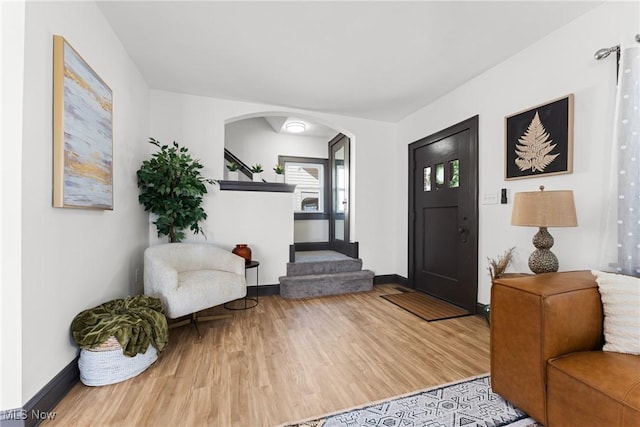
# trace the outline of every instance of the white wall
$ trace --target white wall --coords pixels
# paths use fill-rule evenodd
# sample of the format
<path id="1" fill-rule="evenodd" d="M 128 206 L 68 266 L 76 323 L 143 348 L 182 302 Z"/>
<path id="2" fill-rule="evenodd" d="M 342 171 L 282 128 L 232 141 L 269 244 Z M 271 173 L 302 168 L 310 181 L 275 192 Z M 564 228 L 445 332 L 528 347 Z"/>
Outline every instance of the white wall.
<path id="1" fill-rule="evenodd" d="M 205 207 L 209 213 L 208 223 L 210 231 L 208 239 L 218 246 L 231 250 L 239 243 L 246 243 L 252 249 L 252 259 L 260 261 L 259 272 L 260 285 L 270 285 L 279 283 L 279 277 L 286 275 L 286 264 L 289 259 L 289 246 L 293 241 L 293 213 L 291 209 L 293 198 L 292 193 L 283 193 L 220 191 L 215 189 L 211 194 Z M 252 287 L 255 283 L 253 273 L 247 273 L 247 284 Z"/>
<path id="2" fill-rule="evenodd" d="M 279 156 L 307 157 L 328 159 L 328 144 L 330 137 L 309 136 L 297 134 L 279 133 L 262 117 L 253 117 L 229 123 L 225 127 L 225 147 L 249 166 L 260 163 L 264 170 L 262 178 L 269 182 L 275 182 L 276 180 L 273 168 L 277 164 Z M 328 242 L 328 220 L 296 220 L 294 226 L 294 242 Z"/>
<path id="3" fill-rule="evenodd" d="M 629 41 L 638 31 L 638 6 L 637 2 L 607 3 L 396 124 L 270 106 L 154 91 L 149 102 L 147 86 L 94 3 L 81 2 L 30 2 L 26 5 L 3 2 L 0 17 L 2 24 L 3 95 L 1 163 L 2 301 L 0 323 L 2 378 L 0 408 L 20 407 L 74 358 L 77 351 L 68 334 L 71 321 L 77 312 L 105 301 L 142 290 L 135 272 L 141 268 L 143 250 L 149 242 L 149 220 L 138 203 L 134 172 L 148 155 L 147 137 L 151 135 L 165 142 L 177 139 L 205 163 L 204 176 L 223 179 L 224 124 L 227 120 L 266 113 L 289 112 L 328 125 L 352 137 L 352 240 L 359 240 L 364 266 L 378 274 L 407 273 L 407 144 L 479 113 L 480 117 L 480 194 L 507 187 L 511 199 L 514 192 L 535 189 L 543 182 L 549 189 L 574 189 L 579 217 L 579 228 L 552 230 L 562 270 L 593 267 L 596 262 L 602 203 L 606 186 L 615 81 L 614 58 L 599 62 L 592 60 L 595 49 Z M 51 74 L 53 33 L 63 35 L 111 87 L 114 93 L 114 210 L 103 212 L 51 208 Z M 575 93 L 575 141 L 574 174 L 508 182 L 503 181 L 503 116 L 569 93 Z M 261 283 L 271 282 L 281 271 L 287 233 L 282 242 L 273 243 L 273 234 L 292 229 L 282 221 L 281 209 L 288 196 L 212 191 L 205 201 L 210 217 L 204 227 L 211 240 L 229 247 L 243 239 L 252 246 L 261 264 Z M 490 284 L 485 268 L 487 257 L 493 257 L 513 245 L 519 250 L 513 271 L 525 271 L 534 229 L 509 226 L 511 204 L 480 206 L 480 302 L 488 302 Z M 26 15 L 24 54 L 24 94 L 21 87 L 21 50 L 23 11 Z M 237 231 L 224 225 L 239 218 L 251 225 Z M 14 86 L 8 94 L 6 84 L 9 79 Z M 275 208 L 262 212 L 273 200 Z M 6 69 L 4 60 L 17 63 Z M 16 111 L 6 109 L 8 100 Z"/>
<path id="4" fill-rule="evenodd" d="M 27 2 L 24 53 L 24 93 L 21 97 L 20 76 L 22 4 L 9 6 L 3 1 L 0 18 L 2 23 L 3 94 L 1 163 L 2 303 L 0 321 L 2 376 L 0 408 L 20 407 L 74 358 L 77 351 L 69 335 L 70 322 L 77 312 L 105 301 L 142 290 L 135 271 L 141 269 L 142 253 L 149 241 L 149 220 L 138 203 L 135 172 L 148 153 L 147 137 L 151 135 L 165 142 L 177 139 L 205 163 L 204 176 L 223 179 L 224 122 L 234 118 L 289 111 L 329 126 L 352 137 L 352 240 L 359 240 L 364 266 L 378 274 L 407 273 L 407 144 L 479 113 L 480 117 L 480 194 L 508 187 L 511 199 L 514 192 L 535 189 L 538 185 L 575 190 L 579 221 L 578 229 L 552 229 L 562 270 L 593 267 L 596 263 L 601 210 L 606 186 L 615 81 L 614 58 L 599 62 L 592 60 L 595 49 L 629 41 L 638 31 L 638 6 L 637 2 L 607 3 L 395 125 L 394 124 L 280 107 L 153 91 L 149 102 L 147 86 L 94 3 L 81 2 Z M 63 35 L 111 87 L 114 94 L 114 210 L 104 212 L 51 208 L 51 74 L 53 33 Z M 503 149 L 503 116 L 569 93 L 575 93 L 575 151 L 573 175 L 503 182 Z M 213 241 L 228 246 L 246 239 L 261 260 L 261 283 L 267 283 L 281 272 L 284 245 L 272 243 L 270 231 L 284 229 L 279 208 L 288 203 L 285 195 L 251 197 L 252 193 L 222 192 L 213 188 L 205 203 L 210 215 L 204 229 Z M 490 285 L 485 269 L 487 259 L 514 245 L 519 249 L 514 271 L 525 271 L 534 229 L 509 226 L 511 204 L 480 206 L 480 302 L 488 302 Z M 253 227 L 237 232 L 223 226 L 235 218 L 234 209 L 243 209 L 242 219 Z M 15 109 L 23 102 L 23 128 L 5 127 L 4 121 L 21 124 L 20 112 L 7 111 L 5 102 L 10 100 Z M 256 218 L 248 207 L 253 206 L 261 211 L 274 200 L 276 208 Z M 8 77 L 15 86 L 9 97 L 5 97 Z M 14 68 L 4 68 L 7 61 L 18 61 Z M 20 236 L 11 234 L 21 223 Z M 16 145 L 7 146 L 7 135 Z M 14 50 L 4 50 L 9 42 Z M 18 204 L 12 211 L 7 204 Z"/>
<path id="5" fill-rule="evenodd" d="M 577 228 L 555 228 L 550 230 L 555 239 L 554 253 L 558 256 L 561 270 L 590 269 L 597 266 L 601 216 L 607 185 L 615 89 L 615 57 L 596 62 L 592 56 L 598 48 L 631 42 L 634 35 L 638 33 L 639 13 L 637 2 L 614 2 L 605 4 L 553 33 L 506 61 L 403 120 L 399 123 L 400 143 L 398 147 L 396 170 L 401 179 L 398 184 L 401 189 L 396 203 L 404 209 L 400 216 L 406 219 L 407 167 L 407 144 L 473 116 L 479 114 L 480 199 L 484 193 L 496 193 L 501 188 L 508 188 L 509 205 L 481 205 L 479 225 L 479 302 L 488 303 L 490 296 L 490 280 L 486 270 L 488 257 L 495 257 L 512 246 L 516 246 L 516 259 L 510 271 L 528 272 L 527 259 L 533 248 L 531 240 L 536 228 L 510 226 L 513 193 L 520 191 L 535 191 L 542 183 L 548 189 L 569 189 L 574 191 L 579 224 Z M 505 182 L 503 179 L 504 159 L 503 121 L 505 116 L 565 95 L 575 93 L 574 161 L 573 174 Z M 403 254 L 397 265 L 397 272 L 407 274 L 406 223 L 397 229 L 396 251 Z"/>
<path id="6" fill-rule="evenodd" d="M 188 147 L 196 158 L 201 159 L 204 165 L 203 175 L 215 179 L 222 179 L 224 175 L 224 130 L 225 122 L 232 119 L 261 116 L 267 113 L 296 113 L 296 117 L 326 125 L 352 137 L 352 220 L 351 241 L 360 241 L 360 254 L 364 262 L 364 268 L 370 268 L 377 274 L 394 274 L 397 263 L 395 251 L 388 251 L 395 239 L 394 230 L 395 207 L 388 203 L 389 198 L 396 191 L 389 165 L 394 164 L 397 153 L 393 144 L 396 137 L 395 124 L 327 114 L 314 113 L 275 106 L 240 102 L 153 90 L 151 94 L 151 135 L 165 142 L 175 140 Z M 236 192 L 230 192 L 225 204 L 216 202 L 217 189 L 205 198 L 206 208 L 210 215 L 218 209 L 229 209 L 236 205 L 235 197 L 245 197 Z M 256 221 L 244 226 L 264 229 L 279 221 L 267 205 L 257 205 L 262 212 L 263 221 Z M 211 215 L 204 226 L 210 241 L 217 243 L 217 230 L 224 226 L 214 222 Z M 279 257 L 270 258 L 268 253 L 260 265 L 271 263 L 278 264 L 282 262 Z M 279 249 L 285 242 L 274 243 Z M 157 241 L 152 237 L 151 244 Z M 285 245 L 292 244 L 290 239 Z M 151 234 L 155 236 L 153 228 Z"/>
<path id="7" fill-rule="evenodd" d="M 147 217 L 137 200 L 138 195 L 135 172 L 148 153 L 146 141 L 149 127 L 149 92 L 146 84 L 95 4 L 91 2 L 27 2 L 26 15 L 24 112 L 22 172 L 22 255 L 22 381 L 21 406 L 75 358 L 78 350 L 70 336 L 71 321 L 78 312 L 115 298 L 142 292 L 141 282 L 136 283 L 136 271 L 142 268 L 142 253 L 148 242 Z M 113 92 L 113 120 L 114 210 L 110 211 L 52 208 L 52 39 L 54 34 L 63 35 L 110 87 Z"/>
<path id="8" fill-rule="evenodd" d="M 275 175 L 273 168 L 277 164 L 279 155 L 290 156 L 299 156 L 319 158 L 328 158 L 328 143 L 331 138 L 307 136 L 275 132 L 265 119 L 256 117 L 229 123 L 225 126 L 225 147 L 250 167 L 257 163 L 262 164 L 264 171 L 261 177 L 269 182 L 275 182 Z"/>
<path id="9" fill-rule="evenodd" d="M 0 77 L 0 128 L 1 132 L 0 159 L 0 400 L 0 410 L 19 408 L 22 404 L 22 349 L 20 345 L 22 341 L 22 328 L 16 326 L 22 316 L 21 275 L 21 230 L 22 218 L 21 214 L 22 166 L 21 159 L 22 143 L 24 39 L 25 23 L 25 5 L 24 1 L 6 2 L 0 2 L 1 54 Z"/>
<path id="10" fill-rule="evenodd" d="M 313 242 L 327 242 L 329 238 L 329 220 L 294 220 L 294 243 Z"/>

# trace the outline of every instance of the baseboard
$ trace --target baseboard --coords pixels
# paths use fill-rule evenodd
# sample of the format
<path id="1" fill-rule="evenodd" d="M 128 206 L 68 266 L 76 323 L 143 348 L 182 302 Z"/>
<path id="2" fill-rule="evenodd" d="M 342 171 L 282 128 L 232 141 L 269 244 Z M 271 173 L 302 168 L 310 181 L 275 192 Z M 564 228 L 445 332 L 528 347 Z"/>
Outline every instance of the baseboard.
<path id="1" fill-rule="evenodd" d="M 0 411 L 0 426 L 5 427 L 24 427 L 27 415 L 25 410 L 21 408 L 17 409 L 8 409 Z"/>
<path id="2" fill-rule="evenodd" d="M 359 258 L 359 242 L 347 242 L 335 241 L 331 243 L 331 250 L 333 250 L 341 253 L 352 258 Z"/>
<path id="3" fill-rule="evenodd" d="M 290 255 L 293 254 L 293 258 L 289 262 L 294 262 L 295 258 L 295 251 L 311 251 L 328 250 L 332 249 L 329 242 L 301 242 L 290 245 Z"/>
<path id="4" fill-rule="evenodd" d="M 385 275 L 378 275 L 374 276 L 373 285 L 389 284 L 396 284 L 404 286 L 409 286 L 408 279 L 404 277 L 397 274 L 389 274 Z"/>
<path id="5" fill-rule="evenodd" d="M 45 420 L 55 419 L 56 415 L 54 408 L 68 393 L 78 382 L 80 375 L 78 365 L 78 357 L 77 357 L 64 368 L 31 399 L 25 404 L 23 408 L 10 410 L 5 410 L 0 413 L 0 424 L 3 427 L 32 427 L 37 426 Z"/>
<path id="6" fill-rule="evenodd" d="M 25 421 L 25 427 L 30 427 L 39 425 L 47 417 L 55 417 L 55 413 L 52 411 L 55 407 L 79 381 L 80 375 L 78 364 L 79 355 L 71 362 L 46 385 L 30 400 L 26 403 L 24 407 L 29 417 Z"/>
<path id="7" fill-rule="evenodd" d="M 270 285 L 247 286 L 247 296 L 255 297 L 256 295 L 261 296 L 265 296 L 280 295 L 280 284 L 268 284 Z M 395 274 L 390 274 L 386 275 L 380 275 L 374 276 L 373 283 L 374 285 L 389 284 L 396 284 L 404 286 L 408 286 L 408 279 L 402 276 Z"/>
<path id="8" fill-rule="evenodd" d="M 247 286 L 247 296 L 256 296 L 256 292 L 258 296 L 263 296 L 280 295 L 280 284 L 271 284 L 269 285 Z"/>

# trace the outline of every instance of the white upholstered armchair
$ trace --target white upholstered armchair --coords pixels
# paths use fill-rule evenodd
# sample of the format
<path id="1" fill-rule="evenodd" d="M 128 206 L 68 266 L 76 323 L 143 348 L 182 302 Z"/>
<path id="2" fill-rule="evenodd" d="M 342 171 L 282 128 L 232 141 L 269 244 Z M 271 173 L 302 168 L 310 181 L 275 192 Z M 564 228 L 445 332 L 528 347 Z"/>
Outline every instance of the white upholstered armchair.
<path id="1" fill-rule="evenodd" d="M 144 290 L 145 294 L 161 298 L 168 318 L 174 319 L 191 314 L 190 320 L 171 325 L 177 326 L 193 322 L 200 338 L 200 333 L 197 322 L 222 318 L 218 316 L 197 317 L 196 312 L 247 296 L 246 283 L 244 272 L 245 260 L 239 256 L 210 244 L 198 243 L 171 243 L 152 246 L 146 249 L 144 255 Z"/>

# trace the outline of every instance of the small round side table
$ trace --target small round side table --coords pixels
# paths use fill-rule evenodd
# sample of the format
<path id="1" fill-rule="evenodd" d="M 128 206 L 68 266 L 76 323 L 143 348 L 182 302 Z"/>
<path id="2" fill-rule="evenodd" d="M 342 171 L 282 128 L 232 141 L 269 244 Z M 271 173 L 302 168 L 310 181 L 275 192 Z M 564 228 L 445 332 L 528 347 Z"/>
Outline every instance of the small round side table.
<path id="1" fill-rule="evenodd" d="M 244 310 L 253 308 L 258 305 L 259 301 L 259 294 L 258 290 L 259 286 L 259 268 L 260 262 L 253 260 L 245 264 L 245 279 L 247 274 L 247 270 L 256 268 L 256 285 L 255 283 L 256 293 L 255 298 L 248 296 L 248 292 L 244 298 L 232 301 L 224 304 L 224 308 L 230 310 Z M 244 301 L 244 304 L 237 306 L 237 301 Z"/>

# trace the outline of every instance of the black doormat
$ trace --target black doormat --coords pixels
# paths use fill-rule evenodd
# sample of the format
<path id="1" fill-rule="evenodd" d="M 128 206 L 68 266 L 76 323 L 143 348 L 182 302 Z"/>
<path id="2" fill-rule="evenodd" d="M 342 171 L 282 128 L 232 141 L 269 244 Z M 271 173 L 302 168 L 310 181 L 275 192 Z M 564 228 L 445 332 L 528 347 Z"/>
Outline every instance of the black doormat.
<path id="1" fill-rule="evenodd" d="M 414 292 L 405 290 L 396 294 L 381 295 L 381 297 L 407 311 L 429 322 L 467 316 L 473 314 L 464 309 L 420 292 Z"/>

